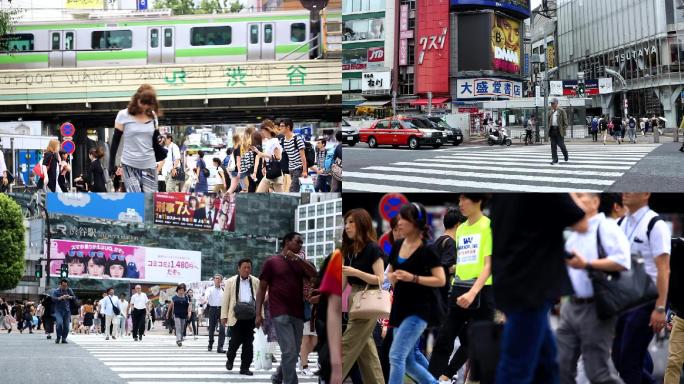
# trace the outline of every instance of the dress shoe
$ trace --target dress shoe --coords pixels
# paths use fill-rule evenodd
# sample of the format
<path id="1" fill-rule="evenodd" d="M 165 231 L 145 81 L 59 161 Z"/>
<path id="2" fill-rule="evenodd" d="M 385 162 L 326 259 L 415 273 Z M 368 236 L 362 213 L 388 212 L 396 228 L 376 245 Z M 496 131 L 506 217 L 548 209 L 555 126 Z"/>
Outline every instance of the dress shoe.
<path id="1" fill-rule="evenodd" d="M 252 372 L 248 370 L 241 370 L 240 373 L 242 375 L 253 376 L 253 372 Z"/>

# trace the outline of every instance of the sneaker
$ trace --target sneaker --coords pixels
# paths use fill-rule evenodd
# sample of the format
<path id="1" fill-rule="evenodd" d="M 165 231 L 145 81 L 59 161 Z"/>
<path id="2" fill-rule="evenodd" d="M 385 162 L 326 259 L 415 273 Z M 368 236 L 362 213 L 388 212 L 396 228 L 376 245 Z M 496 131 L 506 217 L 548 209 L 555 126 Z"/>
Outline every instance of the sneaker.
<path id="1" fill-rule="evenodd" d="M 105 340 L 109 340 L 109 336 L 107 336 Z"/>
<path id="2" fill-rule="evenodd" d="M 300 373 L 307 376 L 312 376 L 313 374 L 313 372 L 308 368 L 310 367 L 306 366 L 304 368 L 300 370 Z"/>
<path id="3" fill-rule="evenodd" d="M 57 344 L 61 343 L 60 342 L 60 338 L 58 337 L 55 342 Z"/>
<path id="4" fill-rule="evenodd" d="M 252 372 L 248 370 L 241 370 L 240 373 L 242 375 L 253 376 L 253 372 Z"/>
<path id="5" fill-rule="evenodd" d="M 62 339 L 61 344 L 67 344 L 69 343 L 65 340 L 67 339 Z"/>
<path id="6" fill-rule="evenodd" d="M 227 360 L 225 365 L 227 370 L 230 371 L 232 371 L 233 367 L 233 361 Z"/>
<path id="7" fill-rule="evenodd" d="M 182 342 L 180 341 L 178 341 L 176 342 L 178 347 L 181 347 L 182 346 Z"/>
<path id="8" fill-rule="evenodd" d="M 138 339 L 139 338 L 135 337 L 134 336 L 133 341 L 138 341 Z"/>
<path id="9" fill-rule="evenodd" d="M 116 337 L 114 336 L 111 337 L 113 338 L 111 339 L 116 340 Z"/>

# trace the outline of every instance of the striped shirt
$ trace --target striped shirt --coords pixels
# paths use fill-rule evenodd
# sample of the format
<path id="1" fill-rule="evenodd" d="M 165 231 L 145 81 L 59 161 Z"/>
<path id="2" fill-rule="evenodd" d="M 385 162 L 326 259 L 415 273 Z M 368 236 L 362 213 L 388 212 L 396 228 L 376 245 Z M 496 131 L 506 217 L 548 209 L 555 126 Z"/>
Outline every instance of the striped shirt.
<path id="1" fill-rule="evenodd" d="M 284 137 L 284 149 L 288 156 L 288 165 L 290 170 L 294 170 L 303 167 L 302 161 L 299 150 L 304 150 L 305 148 L 304 143 L 302 139 L 294 136 L 289 140 Z M 295 145 L 297 146 L 295 149 Z"/>

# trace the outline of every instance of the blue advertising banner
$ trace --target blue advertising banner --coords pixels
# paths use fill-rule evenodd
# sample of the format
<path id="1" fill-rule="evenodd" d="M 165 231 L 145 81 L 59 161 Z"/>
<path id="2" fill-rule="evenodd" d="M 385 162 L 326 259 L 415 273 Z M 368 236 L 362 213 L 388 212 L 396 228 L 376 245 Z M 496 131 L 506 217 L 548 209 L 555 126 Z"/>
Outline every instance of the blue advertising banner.
<path id="1" fill-rule="evenodd" d="M 48 193 L 46 198 L 47 202 L 47 209 L 50 214 L 59 214 L 83 216 L 95 217 L 117 221 L 124 221 L 138 223 L 144 222 L 144 215 L 145 197 L 143 193 Z"/>
<path id="2" fill-rule="evenodd" d="M 478 6 L 490 8 L 501 9 L 516 12 L 523 18 L 529 18 L 531 14 L 530 4 L 530 0 L 451 0 L 451 6 Z"/>

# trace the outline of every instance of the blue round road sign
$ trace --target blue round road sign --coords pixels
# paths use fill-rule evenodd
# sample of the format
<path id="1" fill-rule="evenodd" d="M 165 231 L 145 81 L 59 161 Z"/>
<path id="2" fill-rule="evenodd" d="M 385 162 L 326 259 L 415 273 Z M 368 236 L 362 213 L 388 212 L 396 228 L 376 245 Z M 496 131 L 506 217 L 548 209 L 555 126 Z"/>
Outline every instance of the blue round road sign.
<path id="1" fill-rule="evenodd" d="M 65 140 L 61 145 L 61 149 L 68 153 L 69 154 L 73 154 L 73 153 L 75 150 L 75 145 L 73 141 L 69 140 Z"/>
<path id="2" fill-rule="evenodd" d="M 75 128 L 73 124 L 66 122 L 68 123 L 63 123 L 60 127 L 60 133 L 61 133 L 63 137 L 69 137 L 73 136 L 75 132 Z"/>
<path id="3" fill-rule="evenodd" d="M 381 200 L 379 204 L 379 210 L 381 215 L 384 219 L 388 221 L 398 214 L 401 207 L 409 203 L 408 199 L 402 194 L 396 193 L 386 194 Z"/>

